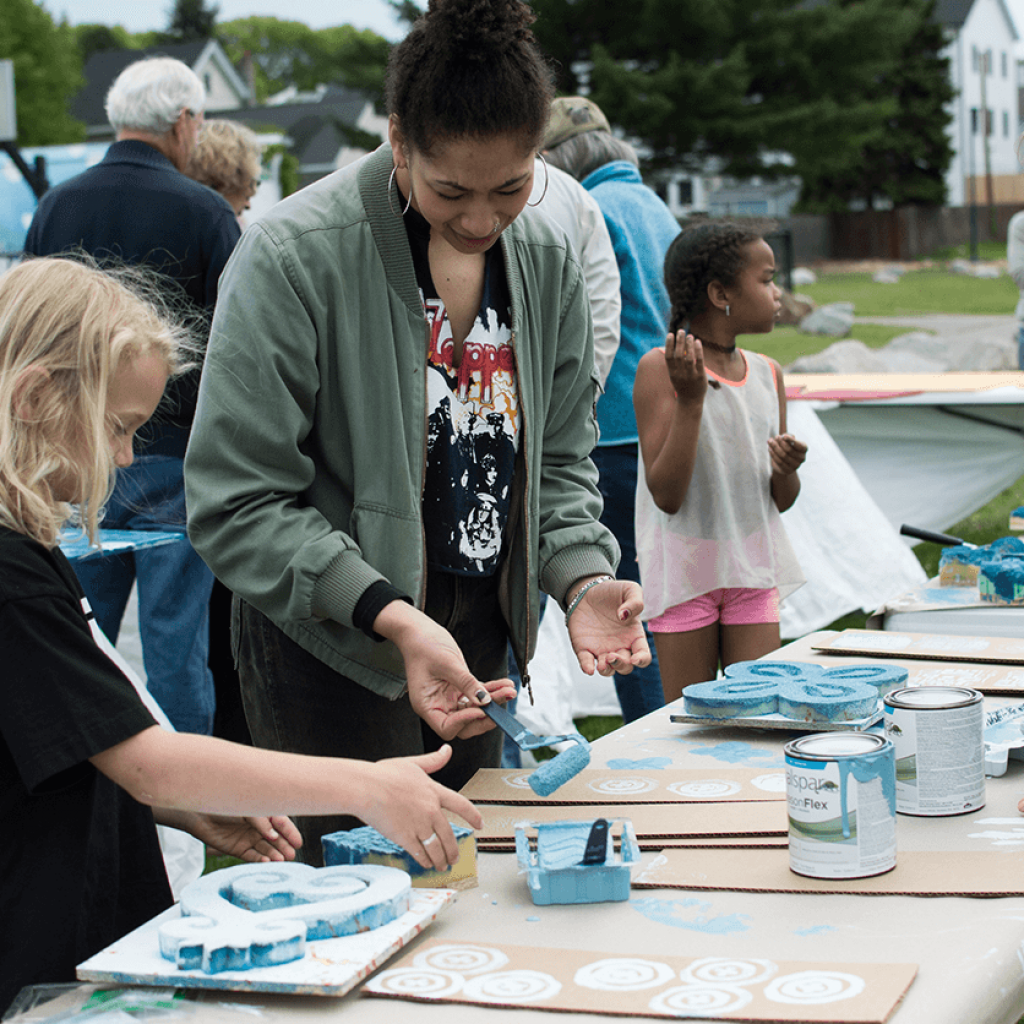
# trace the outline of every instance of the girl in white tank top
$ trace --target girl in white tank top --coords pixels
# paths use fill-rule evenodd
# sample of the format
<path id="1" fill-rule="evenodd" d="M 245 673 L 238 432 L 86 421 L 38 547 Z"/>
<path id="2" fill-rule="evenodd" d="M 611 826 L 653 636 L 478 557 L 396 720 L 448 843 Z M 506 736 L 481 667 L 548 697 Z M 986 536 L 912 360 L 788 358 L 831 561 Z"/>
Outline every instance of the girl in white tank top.
<path id="1" fill-rule="evenodd" d="M 686 685 L 716 678 L 718 667 L 759 657 L 779 647 L 778 602 L 805 582 L 779 516 L 794 503 L 799 491 L 798 469 L 806 457 L 807 446 L 786 432 L 785 390 L 781 370 L 775 360 L 736 348 L 737 335 L 771 332 L 781 307 L 772 249 L 757 231 L 731 224 L 702 224 L 679 235 L 666 254 L 665 275 L 672 308 L 666 346 L 649 351 L 640 361 L 633 391 L 644 469 L 638 480 L 636 508 L 637 553 L 645 598 L 644 616 L 654 633 L 666 702 L 678 699 Z"/>

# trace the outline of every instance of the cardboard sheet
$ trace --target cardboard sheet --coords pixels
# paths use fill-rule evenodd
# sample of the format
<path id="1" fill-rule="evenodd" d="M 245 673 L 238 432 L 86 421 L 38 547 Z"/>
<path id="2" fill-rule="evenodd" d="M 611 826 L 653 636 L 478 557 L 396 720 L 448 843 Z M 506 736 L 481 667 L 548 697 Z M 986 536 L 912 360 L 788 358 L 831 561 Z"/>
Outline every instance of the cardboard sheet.
<path id="1" fill-rule="evenodd" d="M 516 823 L 521 822 L 548 822 L 564 820 L 586 820 L 598 817 L 615 818 L 628 818 L 632 821 L 638 840 L 658 837 L 666 838 L 767 835 L 788 835 L 787 807 L 784 801 L 700 805 L 686 804 L 660 805 L 605 805 L 599 808 L 587 807 L 478 805 L 485 822 L 476 832 L 478 848 L 484 848 L 489 840 L 513 840 Z"/>
<path id="2" fill-rule="evenodd" d="M 701 851 L 703 850 L 667 850 L 642 870 L 633 873 L 632 886 L 642 888 L 677 888 L 703 890 L 881 895 L 996 897 L 1024 895 L 1024 876 L 1018 855 L 1005 852 L 979 851 L 907 851 L 898 853 L 896 867 L 888 873 L 861 879 L 818 879 L 801 876 L 790 870 L 788 850 L 778 849 Z"/>
<path id="3" fill-rule="evenodd" d="M 597 768 L 585 769 L 546 798 L 540 798 L 530 788 L 526 780 L 530 773 L 528 769 L 480 769 L 460 792 L 475 803 L 547 805 L 602 805 L 612 802 L 616 804 L 701 803 L 765 801 L 784 801 L 786 796 L 784 771 L 774 772 L 751 768 L 719 768 L 712 766 L 706 770 L 671 768 L 652 770 Z"/>
<path id="4" fill-rule="evenodd" d="M 812 649 L 832 654 L 868 655 L 881 658 L 900 658 L 1024 665 L 1024 639 L 1002 637 L 962 636 L 847 629 L 830 638 L 815 643 Z"/>
<path id="5" fill-rule="evenodd" d="M 360 990 L 365 995 L 433 1002 L 655 1018 L 708 1017 L 730 1020 L 881 1024 L 889 1017 L 918 972 L 915 964 L 823 963 L 747 958 L 657 956 L 653 957 L 622 956 L 608 952 L 472 943 L 458 944 L 429 941 L 374 978 Z"/>

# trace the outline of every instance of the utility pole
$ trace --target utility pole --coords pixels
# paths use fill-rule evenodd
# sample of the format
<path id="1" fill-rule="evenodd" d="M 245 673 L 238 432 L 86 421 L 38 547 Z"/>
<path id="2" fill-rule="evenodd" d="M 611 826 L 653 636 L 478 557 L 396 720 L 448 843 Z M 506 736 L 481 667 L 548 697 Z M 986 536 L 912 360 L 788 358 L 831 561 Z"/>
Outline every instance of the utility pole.
<path id="1" fill-rule="evenodd" d="M 986 184 L 986 198 L 989 215 L 989 238 L 995 237 L 995 214 L 991 165 L 990 136 L 990 121 L 987 103 L 987 94 L 986 83 L 990 70 L 990 56 L 988 50 L 981 55 L 980 67 L 981 83 L 980 99 L 982 112 L 982 121 L 984 165 Z"/>
<path id="2" fill-rule="evenodd" d="M 0 60 L 0 149 L 8 154 L 38 200 L 46 192 L 48 185 L 45 169 L 44 157 L 36 156 L 33 168 L 25 161 L 16 144 L 16 111 L 13 60 Z"/>

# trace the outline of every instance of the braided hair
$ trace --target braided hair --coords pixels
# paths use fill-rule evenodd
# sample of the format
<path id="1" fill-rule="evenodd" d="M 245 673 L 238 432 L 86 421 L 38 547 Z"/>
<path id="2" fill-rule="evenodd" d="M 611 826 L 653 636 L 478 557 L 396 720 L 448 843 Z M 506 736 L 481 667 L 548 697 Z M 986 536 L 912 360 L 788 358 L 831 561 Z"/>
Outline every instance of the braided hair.
<path id="1" fill-rule="evenodd" d="M 430 0 L 426 13 L 416 21 L 408 36 L 393 48 L 389 61 L 385 89 L 388 113 L 397 116 L 403 137 L 416 149 L 428 155 L 435 143 L 457 138 L 520 134 L 528 146 L 539 146 L 548 119 L 553 90 L 553 75 L 529 27 L 536 17 L 523 0 Z"/>
<path id="2" fill-rule="evenodd" d="M 684 229 L 669 246 L 664 263 L 665 284 L 671 303 L 669 330 L 673 333 L 688 325 L 692 319 L 706 309 L 708 300 L 707 288 L 712 281 L 718 281 L 726 286 L 734 285 L 746 263 L 745 247 L 763 237 L 763 232 L 756 227 L 729 222 L 704 222 Z"/>

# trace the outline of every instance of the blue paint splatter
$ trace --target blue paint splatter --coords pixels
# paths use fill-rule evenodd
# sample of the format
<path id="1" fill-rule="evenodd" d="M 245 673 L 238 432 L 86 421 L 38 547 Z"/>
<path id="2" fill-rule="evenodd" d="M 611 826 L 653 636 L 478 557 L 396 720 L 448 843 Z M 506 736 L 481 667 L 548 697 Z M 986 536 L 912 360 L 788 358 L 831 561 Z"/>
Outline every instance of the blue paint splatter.
<path id="1" fill-rule="evenodd" d="M 672 764 L 672 759 L 667 757 L 650 757 L 645 759 L 633 760 L 622 758 L 615 758 L 608 761 L 606 766 L 610 769 L 642 769 L 646 768 L 655 769 L 663 769 Z"/>
<path id="2" fill-rule="evenodd" d="M 800 929 L 795 929 L 794 934 L 801 936 L 810 936 L 828 933 L 836 930 L 835 927 L 828 925 L 819 925 Z"/>
<path id="3" fill-rule="evenodd" d="M 740 914 L 721 915 L 713 917 L 706 916 L 712 904 L 697 899 L 689 898 L 678 900 L 667 900 L 650 897 L 630 900 L 632 907 L 651 920 L 674 927 L 703 932 L 709 934 L 726 934 L 734 932 L 749 930 L 749 916 Z M 690 917 L 684 917 L 684 911 L 695 911 Z"/>
<path id="4" fill-rule="evenodd" d="M 530 916 L 525 919 L 529 922 L 539 922 L 540 918 L 536 916 Z"/>
<path id="5" fill-rule="evenodd" d="M 707 756 L 730 763 L 741 763 L 759 760 L 766 760 L 781 763 L 776 752 L 768 750 L 761 750 L 747 743 L 735 741 L 721 743 L 708 747 L 695 747 L 691 749 L 691 753 L 701 756 Z"/>

